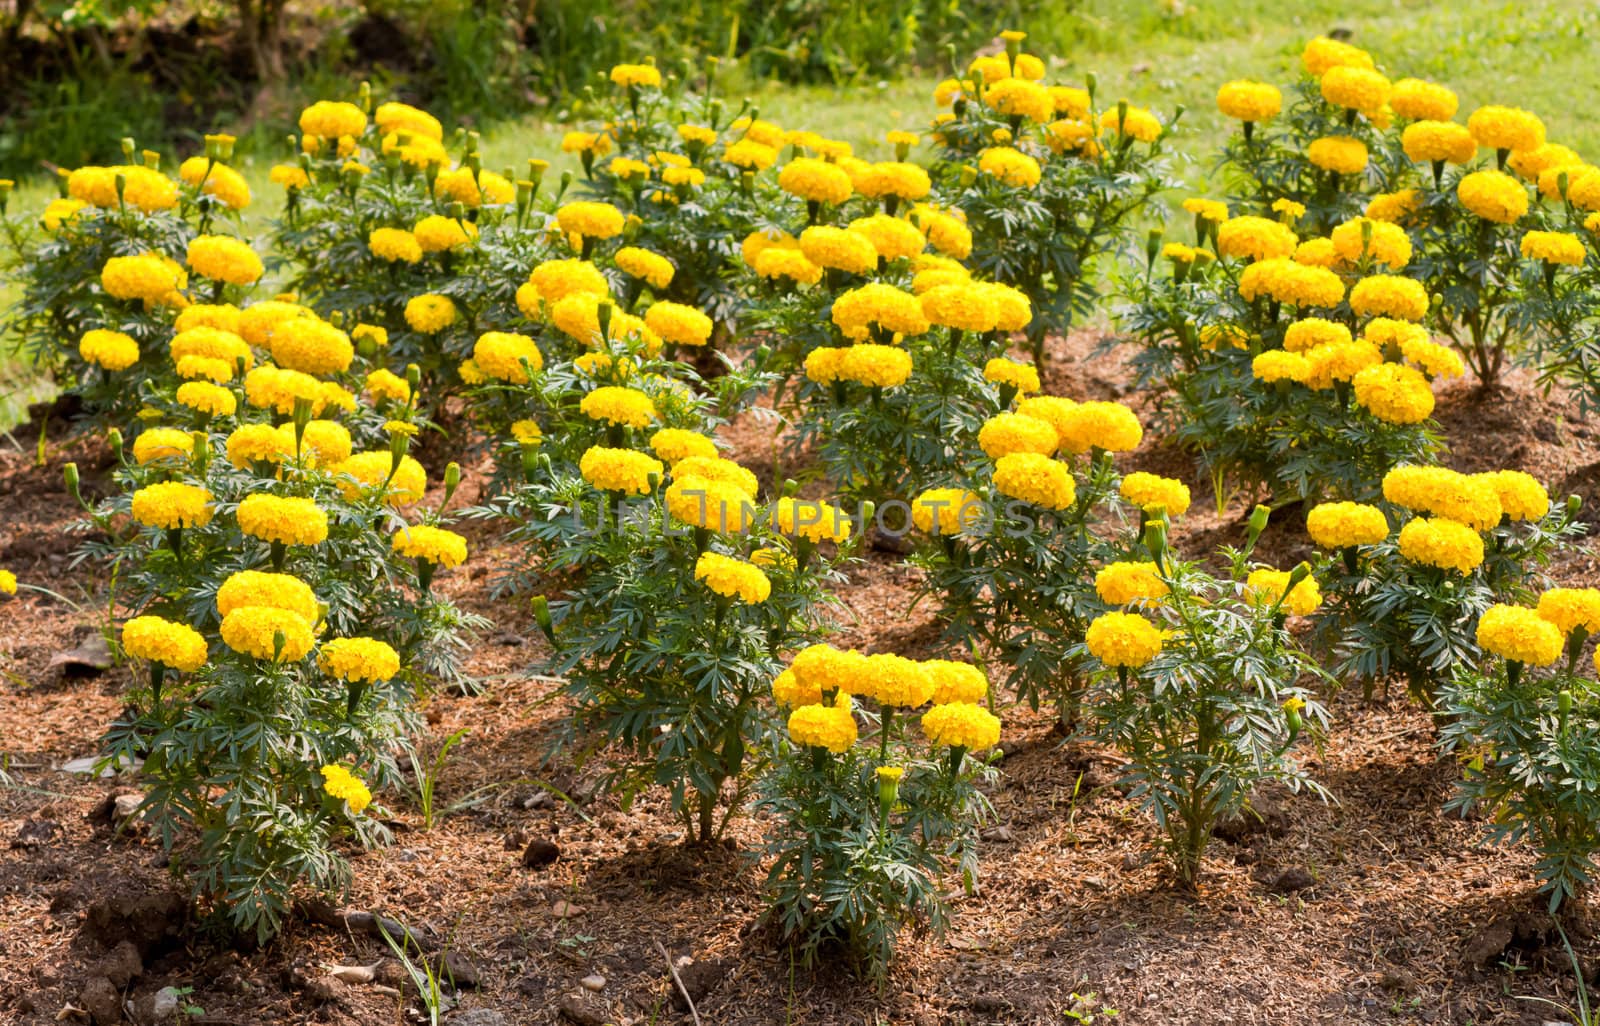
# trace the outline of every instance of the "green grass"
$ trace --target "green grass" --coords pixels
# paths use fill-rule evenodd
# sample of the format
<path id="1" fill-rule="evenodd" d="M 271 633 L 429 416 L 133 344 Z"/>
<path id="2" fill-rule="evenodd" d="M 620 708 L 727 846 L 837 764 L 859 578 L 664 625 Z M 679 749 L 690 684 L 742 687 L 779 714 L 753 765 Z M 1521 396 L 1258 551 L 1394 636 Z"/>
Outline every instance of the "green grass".
<path id="1" fill-rule="evenodd" d="M 1181 104 L 1186 110 L 1176 145 L 1189 160 L 1184 176 L 1194 190 L 1204 190 L 1211 155 L 1227 127 L 1212 105 L 1217 86 L 1232 78 L 1255 78 L 1287 85 L 1299 73 L 1298 56 L 1306 37 L 1339 29 L 1375 54 L 1382 69 L 1395 78 L 1409 75 L 1436 80 L 1458 90 L 1464 115 L 1479 104 L 1495 102 L 1527 107 L 1543 116 L 1552 140 L 1567 144 L 1592 160 L 1600 160 L 1600 123 L 1588 117 L 1583 97 L 1600 93 L 1600 65 L 1593 62 L 1594 38 L 1600 31 L 1600 10 L 1571 0 L 1534 0 L 1518 3 L 1477 0 L 1311 0 L 1293 6 L 1270 0 L 1083 0 L 1068 10 L 1049 4 L 1036 18 L 1017 26 L 1030 32 L 1029 48 L 1052 59 L 1051 81 L 1081 81 L 1088 72 L 1097 76 L 1102 104 L 1124 98 L 1166 114 Z M 862 82 L 844 89 L 741 82 L 733 75 L 721 90 L 733 109 L 747 95 L 763 116 L 790 127 L 810 127 L 852 143 L 863 156 L 885 155 L 882 135 L 891 128 L 920 128 L 935 113 L 930 92 L 939 75 L 923 75 L 892 83 Z M 520 168 L 530 156 L 552 160 L 556 172 L 574 166 L 558 149 L 564 127 L 555 117 L 502 123 L 485 133 L 483 145 L 486 166 Z M 0 355 L 0 427 L 16 422 L 21 405 L 49 390 L 24 365 Z M 247 233 L 260 232 L 278 207 L 278 189 L 265 180 L 271 160 L 257 159 L 240 166 L 257 196 L 244 221 Z M 37 210 L 53 191 L 49 182 L 24 182 L 12 200 L 12 210 Z M 0 280 L 0 305 L 14 296 L 14 287 Z"/>

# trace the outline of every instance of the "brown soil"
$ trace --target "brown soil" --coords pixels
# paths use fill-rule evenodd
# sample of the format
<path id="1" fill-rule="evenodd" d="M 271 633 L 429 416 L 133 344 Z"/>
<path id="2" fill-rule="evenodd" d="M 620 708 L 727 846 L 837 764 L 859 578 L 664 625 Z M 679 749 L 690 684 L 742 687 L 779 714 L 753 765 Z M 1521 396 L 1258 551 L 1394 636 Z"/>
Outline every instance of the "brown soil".
<path id="1" fill-rule="evenodd" d="M 595 770 L 544 758 L 565 708 L 534 670 L 544 651 L 523 604 L 489 602 L 485 586 L 502 542 L 472 521 L 476 558 L 441 586 L 497 623 L 471 658 L 486 687 L 478 697 L 437 697 L 428 710 L 431 744 L 468 727 L 441 780 L 441 805 L 490 785 L 489 798 L 423 832 L 418 812 L 396 795 L 379 795 L 399 828 L 392 848 L 353 856 L 357 882 L 340 907 L 389 915 L 448 948 L 461 991 L 455 1021 L 491 1023 L 472 1009 L 499 1011 L 507 1023 L 690 1022 L 655 944 L 670 951 L 705 1023 L 1061 1023 L 1102 1003 L 1133 1024 L 1439 1023 L 1536 1024 L 1550 1018 L 1522 994 L 1573 1002 L 1573 975 L 1528 883 L 1533 861 L 1527 849 L 1480 847 L 1480 825 L 1440 813 L 1458 769 L 1435 751 L 1429 718 L 1400 700 L 1365 706 L 1349 691 L 1333 696 L 1334 730 L 1303 757 L 1334 799 L 1268 794 L 1260 822 L 1239 824 L 1209 852 L 1201 895 L 1177 893 L 1152 852 L 1154 824 L 1114 788 L 1107 757 L 1064 747 L 1048 716 L 1012 709 L 978 894 L 955 898 L 953 930 L 943 940 L 907 935 L 901 959 L 881 990 L 836 970 L 802 971 L 760 929 L 762 868 L 727 848 L 685 849 L 659 795 L 647 795 L 627 810 L 591 794 Z M 138 789 L 137 779 L 88 779 L 58 771 L 63 760 L 92 754 L 128 683 L 125 669 L 63 679 L 49 659 L 101 629 L 107 583 L 93 566 L 72 567 L 74 507 L 59 483 L 61 462 L 76 458 L 92 490 L 109 458 L 98 446 L 52 446 L 42 468 L 31 453 L 0 447 L 0 563 L 71 602 L 32 592 L 0 607 L 0 746 L 11 783 L 0 794 L 0 1022 L 87 1021 L 84 1007 L 111 1016 L 125 996 L 141 1016 L 160 987 L 191 987 L 200 1023 L 406 1023 L 415 1004 L 398 965 L 380 965 L 376 983 L 328 983 L 327 966 L 372 964 L 390 954 L 381 938 L 306 916 L 264 951 L 227 947 L 193 928 L 155 839 L 110 828 L 108 799 Z M 1520 466 L 1600 514 L 1600 429 L 1559 396 L 1544 398 L 1517 379 L 1503 395 L 1485 398 L 1460 385 L 1442 395 L 1438 416 L 1461 469 Z M 939 644 L 930 604 L 912 605 L 919 577 L 890 553 L 870 552 L 841 595 L 844 641 L 921 655 Z M 1126 463 L 1185 477 L 1195 494 L 1180 542 L 1191 553 L 1241 537 L 1245 496 L 1220 514 L 1189 459 L 1152 439 Z M 1078 397 L 1127 397 L 1117 363 L 1089 357 L 1094 337 L 1083 332 L 1055 344 L 1051 390 Z M 1285 515 L 1263 538 L 1263 555 L 1286 566 L 1310 549 L 1297 518 Z M 1600 581 L 1600 547 L 1589 537 L 1552 569 L 1563 584 Z M 771 428 L 744 423 L 729 431 L 747 465 L 770 474 Z M 1580 915 L 1574 940 L 1587 974 L 1600 947 Z M 738 842 L 754 845 L 761 824 L 744 819 L 732 828 Z M 598 972 L 607 982 L 586 998 L 578 981 Z M 478 478 L 470 478 L 454 502 L 473 503 Z"/>

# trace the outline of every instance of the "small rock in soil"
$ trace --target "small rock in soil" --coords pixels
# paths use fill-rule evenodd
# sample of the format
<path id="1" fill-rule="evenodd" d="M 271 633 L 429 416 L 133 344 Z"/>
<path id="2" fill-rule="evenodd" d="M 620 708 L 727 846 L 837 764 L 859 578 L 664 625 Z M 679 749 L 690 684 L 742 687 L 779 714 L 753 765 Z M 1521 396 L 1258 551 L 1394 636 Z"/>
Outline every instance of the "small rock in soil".
<path id="1" fill-rule="evenodd" d="M 552 913 L 555 917 L 563 919 L 572 918 L 582 915 L 586 911 L 583 907 L 572 904 L 564 900 L 559 900 L 552 906 Z"/>
<path id="2" fill-rule="evenodd" d="M 85 638 L 76 648 L 55 653 L 49 661 L 47 669 L 60 670 L 62 677 L 96 677 L 112 666 L 112 656 L 104 636 L 97 632 Z"/>
<path id="3" fill-rule="evenodd" d="M 558 1005 L 559 1014 L 566 1020 L 579 1026 L 601 1026 L 609 1020 L 609 1008 L 604 1001 L 589 993 L 563 995 Z"/>
<path id="4" fill-rule="evenodd" d="M 997 843 L 1011 843 L 1014 839 L 1014 835 L 1009 825 L 1003 824 L 982 830 L 980 836 L 982 840 Z"/>
<path id="5" fill-rule="evenodd" d="M 503 1014 L 495 1010 L 478 1008 L 464 1011 L 453 1015 L 446 1020 L 450 1026 L 507 1026 L 507 1019 Z"/>
<path id="6" fill-rule="evenodd" d="M 95 775 L 97 766 L 102 762 L 99 756 L 86 756 L 69 760 L 58 767 L 61 772 L 83 775 Z M 102 778 L 110 778 L 123 771 L 137 772 L 142 766 L 144 761 L 123 756 L 114 761 L 107 762 L 97 775 Z"/>
<path id="7" fill-rule="evenodd" d="M 546 838 L 536 838 L 529 842 L 522 856 L 521 863 L 524 868 L 535 869 L 550 865 L 558 860 L 560 856 L 560 849 L 558 845 Z"/>
<path id="8" fill-rule="evenodd" d="M 375 982 L 392 987 L 401 987 L 410 983 L 409 975 L 397 959 L 385 958 L 378 963 L 374 976 Z"/>
<path id="9" fill-rule="evenodd" d="M 96 974 L 104 976 L 119 990 L 126 988 L 131 981 L 139 977 L 143 972 L 144 967 L 138 948 L 130 941 L 124 940 L 116 945 L 109 953 L 94 966 L 93 970 Z"/>
<path id="10" fill-rule="evenodd" d="M 82 1007 L 89 1012 L 92 1022 L 99 1026 L 113 1026 L 123 1021 L 121 1001 L 117 988 L 105 976 L 93 976 L 85 983 L 79 998 Z"/>
<path id="11" fill-rule="evenodd" d="M 580 980 L 580 986 L 585 990 L 597 993 L 603 990 L 607 984 L 607 980 L 603 975 L 597 974 L 592 974 Z"/>
<path id="12" fill-rule="evenodd" d="M 305 993 L 310 999 L 319 1003 L 338 1002 L 343 1000 L 348 989 L 347 985 L 332 976 L 314 979 L 305 987 Z"/>
<path id="13" fill-rule="evenodd" d="M 435 974 L 458 989 L 480 987 L 482 980 L 481 971 L 468 957 L 455 950 L 447 950 L 433 965 Z"/>
<path id="14" fill-rule="evenodd" d="M 108 947 L 114 946 L 124 940 L 132 941 L 144 959 L 173 946 L 182 935 L 189 916 L 189 904 L 183 896 L 173 891 L 152 892 L 136 888 L 97 900 L 90 905 L 84 927 L 85 936 Z"/>
<path id="15" fill-rule="evenodd" d="M 32 849 L 50 841 L 59 830 L 59 824 L 51 820 L 30 818 L 23 823 L 11 843 L 12 849 Z"/>
<path id="16" fill-rule="evenodd" d="M 1268 889 L 1270 893 L 1282 895 L 1297 892 L 1308 888 L 1314 885 L 1315 881 L 1311 874 L 1302 867 L 1290 867 L 1277 874 L 1268 884 Z"/>

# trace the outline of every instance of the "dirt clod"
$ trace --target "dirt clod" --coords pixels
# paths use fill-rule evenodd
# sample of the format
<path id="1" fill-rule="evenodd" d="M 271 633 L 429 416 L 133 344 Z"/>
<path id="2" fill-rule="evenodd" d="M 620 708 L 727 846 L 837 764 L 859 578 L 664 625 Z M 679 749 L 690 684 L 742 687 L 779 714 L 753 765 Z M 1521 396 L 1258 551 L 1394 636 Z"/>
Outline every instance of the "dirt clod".
<path id="1" fill-rule="evenodd" d="M 529 842 L 522 856 L 521 863 L 524 868 L 535 869 L 547 866 L 557 861 L 560 856 L 560 848 L 556 843 L 544 838 L 536 838 Z"/>

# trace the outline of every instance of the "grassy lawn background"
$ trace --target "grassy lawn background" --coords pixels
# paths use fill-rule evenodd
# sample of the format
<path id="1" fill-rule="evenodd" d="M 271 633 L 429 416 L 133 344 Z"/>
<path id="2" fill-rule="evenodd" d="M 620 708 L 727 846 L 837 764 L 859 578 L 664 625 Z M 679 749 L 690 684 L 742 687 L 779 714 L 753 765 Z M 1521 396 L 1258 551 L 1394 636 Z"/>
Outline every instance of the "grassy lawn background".
<path id="1" fill-rule="evenodd" d="M 1600 9 L 1570 0 L 1495 3 L 1484 0 L 1320 0 L 1292 5 L 1269 0 L 1083 0 L 1063 11 L 1061 2 L 1045 5 L 1018 26 L 1031 32 L 1028 49 L 1054 60 L 1049 81 L 1078 82 L 1091 72 L 1098 78 L 1102 105 L 1123 97 L 1167 115 L 1179 104 L 1187 108 L 1175 144 L 1186 160 L 1182 175 L 1195 191 L 1205 191 L 1212 155 L 1228 127 L 1213 106 L 1216 87 L 1230 78 L 1249 77 L 1287 85 L 1299 73 L 1298 56 L 1306 37 L 1341 29 L 1374 54 L 1390 77 L 1416 76 L 1448 84 L 1462 96 L 1461 119 L 1476 105 L 1495 102 L 1527 107 L 1545 119 L 1551 140 L 1565 143 L 1592 160 L 1600 160 L 1600 123 L 1588 116 L 1586 98 L 1600 92 L 1600 65 L 1593 60 Z M 892 128 L 921 128 L 935 112 L 930 92 L 939 75 L 924 75 L 893 83 L 863 82 L 844 89 L 728 81 L 721 91 L 733 100 L 750 95 L 763 116 L 789 127 L 810 127 L 853 143 L 862 156 L 887 156 L 882 134 Z M 498 124 L 484 134 L 486 167 L 520 166 L 529 157 L 549 158 L 557 170 L 574 165 L 558 149 L 564 126 L 553 117 Z M 24 406 L 49 394 L 50 385 L 9 353 L 12 340 L 0 335 L 0 430 L 16 423 Z M 273 158 L 263 156 L 239 162 L 257 197 L 244 218 L 247 234 L 263 232 L 279 206 L 278 189 L 266 180 Z M 12 200 L 12 212 L 39 210 L 55 189 L 42 177 L 21 183 Z M 0 282 L 0 308 L 9 304 L 16 292 L 11 282 Z"/>

